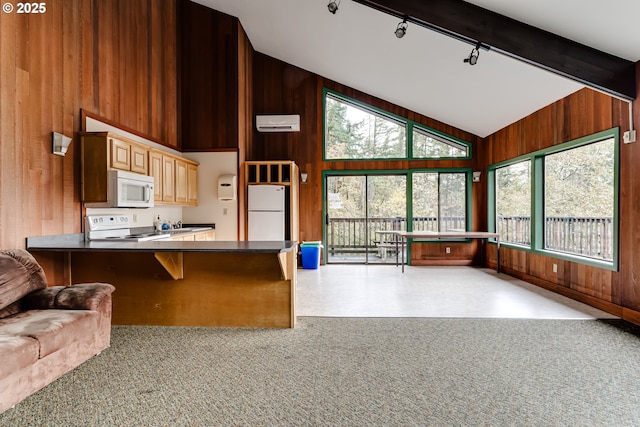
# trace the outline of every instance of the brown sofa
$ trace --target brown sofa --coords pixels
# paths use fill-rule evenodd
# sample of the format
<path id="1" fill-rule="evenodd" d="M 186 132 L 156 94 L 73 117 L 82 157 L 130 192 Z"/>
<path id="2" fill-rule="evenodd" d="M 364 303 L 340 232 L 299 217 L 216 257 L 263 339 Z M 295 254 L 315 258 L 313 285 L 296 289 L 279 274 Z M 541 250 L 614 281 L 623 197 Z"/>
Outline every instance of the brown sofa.
<path id="1" fill-rule="evenodd" d="M 0 250 L 0 414 L 109 346 L 111 326 L 111 294 L 115 289 L 111 284 L 89 283 L 67 286 L 48 287 L 43 269 L 29 253 L 23 250 Z"/>

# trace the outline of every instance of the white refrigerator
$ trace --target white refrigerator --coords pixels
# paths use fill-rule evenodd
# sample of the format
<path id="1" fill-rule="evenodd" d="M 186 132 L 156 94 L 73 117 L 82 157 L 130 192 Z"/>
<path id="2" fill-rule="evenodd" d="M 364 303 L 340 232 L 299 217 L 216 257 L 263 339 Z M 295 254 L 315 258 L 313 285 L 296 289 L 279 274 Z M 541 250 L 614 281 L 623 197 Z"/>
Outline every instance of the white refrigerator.
<path id="1" fill-rule="evenodd" d="M 281 241 L 285 240 L 285 187 L 280 185 L 248 185 L 248 240 L 253 241 Z"/>

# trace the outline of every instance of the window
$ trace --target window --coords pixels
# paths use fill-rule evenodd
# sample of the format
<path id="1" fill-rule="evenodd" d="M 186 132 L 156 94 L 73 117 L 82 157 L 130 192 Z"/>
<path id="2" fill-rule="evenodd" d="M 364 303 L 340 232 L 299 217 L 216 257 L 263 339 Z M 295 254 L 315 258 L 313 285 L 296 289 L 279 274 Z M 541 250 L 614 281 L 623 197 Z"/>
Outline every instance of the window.
<path id="1" fill-rule="evenodd" d="M 406 157 L 406 128 L 405 124 L 376 112 L 367 109 L 328 94 L 326 98 L 325 109 L 325 153 L 326 159 L 366 159 L 389 158 L 401 158 Z"/>
<path id="2" fill-rule="evenodd" d="M 529 246 L 531 242 L 531 160 L 525 160 L 495 169 L 495 180 L 496 224 L 495 228 L 500 235 L 500 241 Z"/>
<path id="3" fill-rule="evenodd" d="M 499 233 L 501 242 L 529 247 L 529 251 L 617 271 L 618 267 L 618 188 L 618 163 L 619 129 L 615 128 L 545 149 L 505 162 L 490 166 L 488 170 L 489 194 L 489 228 Z"/>
<path id="4" fill-rule="evenodd" d="M 334 160 L 400 159 L 412 159 L 471 158 L 471 144 L 431 129 L 407 119 L 375 108 L 324 89 L 324 159 L 329 161 Z"/>
<path id="5" fill-rule="evenodd" d="M 552 250 L 607 260 L 613 260 L 613 231 L 615 178 L 615 138 L 609 138 L 604 140 L 551 154 L 544 157 L 544 199 L 545 221 L 545 248 Z"/>
<path id="6" fill-rule="evenodd" d="M 412 224 L 412 231 L 465 231 L 467 222 L 466 207 L 466 188 L 467 174 L 463 172 L 414 172 L 412 178 L 412 209 L 413 213 Z"/>
<path id="7" fill-rule="evenodd" d="M 413 127 L 413 158 L 453 158 L 460 157 L 464 158 L 469 156 L 469 149 L 468 145 L 443 137 L 417 127 Z"/>

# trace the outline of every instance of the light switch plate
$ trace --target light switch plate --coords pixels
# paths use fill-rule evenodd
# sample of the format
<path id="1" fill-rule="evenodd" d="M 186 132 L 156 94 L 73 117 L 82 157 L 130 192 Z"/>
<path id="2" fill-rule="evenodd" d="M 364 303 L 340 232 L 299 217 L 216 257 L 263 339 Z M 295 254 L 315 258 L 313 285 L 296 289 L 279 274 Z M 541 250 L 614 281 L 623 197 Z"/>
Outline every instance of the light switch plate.
<path id="1" fill-rule="evenodd" d="M 626 144 L 631 143 L 636 141 L 636 132 L 635 130 L 632 130 L 624 132 L 623 137 L 623 142 Z"/>

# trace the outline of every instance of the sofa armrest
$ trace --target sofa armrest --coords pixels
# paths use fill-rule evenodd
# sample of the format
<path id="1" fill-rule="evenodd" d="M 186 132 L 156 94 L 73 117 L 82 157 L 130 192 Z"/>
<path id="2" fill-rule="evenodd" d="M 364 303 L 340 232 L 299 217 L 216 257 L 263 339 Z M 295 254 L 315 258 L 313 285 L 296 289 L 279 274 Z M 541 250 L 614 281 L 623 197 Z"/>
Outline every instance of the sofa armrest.
<path id="1" fill-rule="evenodd" d="M 114 285 L 103 283 L 85 283 L 69 286 L 55 286 L 37 290 L 25 296 L 22 300 L 22 305 L 23 309 L 79 309 L 96 310 L 104 299 L 109 297 L 115 289 Z"/>

